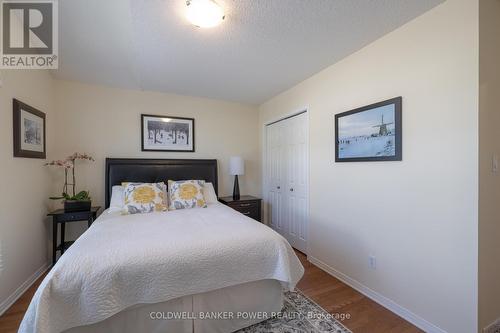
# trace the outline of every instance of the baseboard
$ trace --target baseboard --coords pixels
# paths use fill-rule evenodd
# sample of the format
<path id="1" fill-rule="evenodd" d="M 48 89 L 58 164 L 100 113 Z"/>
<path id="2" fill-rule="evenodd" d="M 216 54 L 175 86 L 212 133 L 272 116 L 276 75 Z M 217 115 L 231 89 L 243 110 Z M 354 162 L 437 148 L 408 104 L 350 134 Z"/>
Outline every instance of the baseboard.
<path id="1" fill-rule="evenodd" d="M 483 329 L 483 333 L 499 333 L 500 331 L 500 318 L 494 322 L 489 325 Z"/>
<path id="2" fill-rule="evenodd" d="M 4 314 L 27 290 L 51 267 L 50 263 L 46 263 L 41 267 L 20 286 L 6 299 L 0 303 L 0 316 Z"/>
<path id="3" fill-rule="evenodd" d="M 376 292 L 354 279 L 340 272 L 321 261 L 309 255 L 307 258 L 310 262 L 331 275 L 338 279 L 364 295 L 411 323 L 427 333 L 447 333 L 446 331 L 429 322 L 384 296 Z"/>

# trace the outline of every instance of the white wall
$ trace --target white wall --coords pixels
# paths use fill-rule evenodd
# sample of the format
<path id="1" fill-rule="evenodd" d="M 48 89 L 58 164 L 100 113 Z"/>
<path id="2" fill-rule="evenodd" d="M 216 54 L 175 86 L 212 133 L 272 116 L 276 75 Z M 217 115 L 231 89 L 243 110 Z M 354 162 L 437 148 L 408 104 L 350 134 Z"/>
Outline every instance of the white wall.
<path id="1" fill-rule="evenodd" d="M 479 124 L 480 128 L 479 145 L 480 156 L 479 161 L 479 195 L 480 199 L 479 212 L 479 328 L 481 329 L 500 318 L 500 267 L 499 263 L 500 253 L 499 239 L 500 235 L 500 172 L 492 173 L 492 158 L 495 153 L 500 158 L 500 48 L 499 40 L 500 32 L 500 0 L 480 0 L 480 26 L 480 101 Z"/>
<path id="2" fill-rule="evenodd" d="M 88 152 L 96 158 L 96 162 L 92 164 L 85 163 L 77 167 L 79 188 L 90 190 L 94 203 L 104 205 L 104 161 L 106 157 L 161 158 L 214 158 L 219 160 L 219 191 L 221 196 L 232 194 L 233 176 L 228 175 L 228 162 L 230 156 L 239 155 L 245 159 L 246 174 L 240 177 L 240 191 L 245 194 L 260 195 L 261 191 L 260 158 L 259 143 L 257 138 L 259 117 L 257 108 L 235 103 L 170 94 L 115 89 L 103 86 L 82 84 L 66 81 L 56 81 L 56 106 L 59 111 L 57 120 L 58 142 L 58 157 L 63 157 L 75 151 Z M 141 128 L 140 117 L 141 113 L 195 118 L 195 137 L 196 153 L 187 153 L 141 152 Z M 60 186 L 53 190 L 60 191 Z"/>
<path id="3" fill-rule="evenodd" d="M 402 27 L 263 104 L 260 108 L 261 132 L 265 123 L 287 113 L 308 107 L 310 114 L 310 216 L 309 255 L 411 311 L 429 329 L 440 329 L 455 333 L 469 333 L 477 330 L 477 299 L 478 99 L 478 2 L 469 0 L 450 0 Z M 347 163 L 334 163 L 334 114 L 397 96 L 403 96 L 403 162 Z M 369 270 L 368 255 L 377 256 L 377 270 Z"/>
<path id="4" fill-rule="evenodd" d="M 239 155 L 245 159 L 246 174 L 240 177 L 240 189 L 243 194 L 261 195 L 260 154 L 257 137 L 259 116 L 257 108 L 240 104 L 185 96 L 148 92 L 130 91 L 63 81 L 53 81 L 47 71 L 4 71 L 0 76 L 4 86 L 0 90 L 0 105 L 2 110 L 0 124 L 0 151 L 3 180 L 0 200 L 0 307 L 7 304 L 17 288 L 48 262 L 51 245 L 51 223 L 45 216 L 48 210 L 56 208 L 61 204 L 46 199 L 51 195 L 58 194 L 62 188 L 63 175 L 61 170 L 44 167 L 44 160 L 12 158 L 12 97 L 17 98 L 47 113 L 47 159 L 60 159 L 76 151 L 91 153 L 96 159 L 96 163 L 83 163 L 77 167 L 78 188 L 90 190 L 94 203 L 104 206 L 104 158 L 109 157 L 157 158 L 214 158 L 219 160 L 219 195 L 232 194 L 233 177 L 228 174 L 228 161 L 230 156 Z M 140 145 L 140 113 L 190 117 L 195 118 L 196 153 L 142 153 Z M 86 229 L 85 223 L 68 225 L 67 238 L 75 238 Z"/>
<path id="5" fill-rule="evenodd" d="M 51 182 L 48 171 L 43 165 L 45 161 L 40 159 L 13 158 L 13 139 L 12 98 L 16 98 L 46 113 L 47 138 L 47 157 L 51 156 L 54 150 L 55 140 L 55 114 L 53 104 L 53 83 L 47 71 L 16 70 L 3 70 L 0 75 L 3 85 L 0 89 L 0 168 L 2 176 L 0 195 L 0 313 L 8 305 L 9 297 L 31 276 L 37 271 L 47 265 L 49 259 L 50 227 L 49 220 L 45 217 L 48 207 Z"/>
<path id="6" fill-rule="evenodd" d="M 1 169 L 5 175 L 0 193 L 0 304 L 37 270 L 47 263 L 50 227 L 45 215 L 50 204 L 46 197 L 60 190 L 60 173 L 44 169 L 42 160 L 12 158 L 12 96 L 47 112 L 48 158 L 61 158 L 75 151 L 89 152 L 97 158 L 95 163 L 78 166 L 79 187 L 91 190 L 95 203 L 104 204 L 104 157 L 176 158 L 217 158 L 220 162 L 220 195 L 231 194 L 232 178 L 227 173 L 229 155 L 242 155 L 246 160 L 247 173 L 240 181 L 242 193 L 261 194 L 259 133 L 264 123 L 307 106 L 310 112 L 310 179 L 311 187 L 310 256 L 324 263 L 397 303 L 433 325 L 449 332 L 472 332 L 498 317 L 498 250 L 495 237 L 498 233 L 498 176 L 489 173 L 492 152 L 499 152 L 497 136 L 498 113 L 493 112 L 500 94 L 496 93 L 498 74 L 492 67 L 481 67 L 481 145 L 480 150 L 481 180 L 480 322 L 477 321 L 478 111 L 478 4 L 476 0 L 449 0 L 442 5 L 262 105 L 259 114 L 254 107 L 214 100 L 160 93 L 130 91 L 63 81 L 53 82 L 46 71 L 2 71 L 3 86 L 0 90 L 0 143 Z M 404 162 L 334 164 L 333 114 L 399 95 L 403 96 Z M 196 153 L 141 153 L 140 148 L 140 113 L 196 117 Z M 490 24 L 499 1 L 489 0 L 480 13 Z M 498 53 L 497 48 L 493 57 L 481 57 L 481 66 L 495 64 Z M 377 256 L 377 271 L 368 270 L 369 254 Z M 494 44 L 497 33 L 483 33 L 480 40 Z M 482 27 L 481 31 L 495 31 L 496 27 Z"/>

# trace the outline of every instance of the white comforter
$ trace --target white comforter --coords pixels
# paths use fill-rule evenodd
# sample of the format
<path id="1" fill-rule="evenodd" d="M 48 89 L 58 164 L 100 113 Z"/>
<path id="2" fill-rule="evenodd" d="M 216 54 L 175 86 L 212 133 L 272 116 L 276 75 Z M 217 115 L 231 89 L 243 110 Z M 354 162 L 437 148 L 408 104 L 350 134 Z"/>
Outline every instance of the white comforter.
<path id="1" fill-rule="evenodd" d="M 205 209 L 192 209 L 158 213 L 124 216 L 104 213 L 74 244 L 60 259 L 48 274 L 37 291 L 20 326 L 19 332 L 58 333 L 70 328 L 99 322 L 131 306 L 138 304 L 163 302 L 180 297 L 200 293 L 244 283 L 266 279 L 280 280 L 285 288 L 293 289 L 303 274 L 303 268 L 288 242 L 281 236 L 266 226 L 248 218 L 221 204 L 213 204 Z"/>

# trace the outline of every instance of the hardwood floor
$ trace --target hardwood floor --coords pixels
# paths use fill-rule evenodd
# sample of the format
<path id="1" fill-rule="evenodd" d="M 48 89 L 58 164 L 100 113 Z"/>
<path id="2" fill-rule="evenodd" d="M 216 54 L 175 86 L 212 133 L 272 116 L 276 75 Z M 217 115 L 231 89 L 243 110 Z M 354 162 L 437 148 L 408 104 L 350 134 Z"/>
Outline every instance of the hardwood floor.
<path id="1" fill-rule="evenodd" d="M 46 274 L 46 273 L 41 277 L 0 317 L 0 333 L 12 333 L 17 332 L 19 326 L 24 315 L 35 292 L 39 285 L 42 281 Z"/>
<path id="2" fill-rule="evenodd" d="M 349 315 L 350 319 L 345 319 L 342 323 L 355 333 L 413 333 L 422 331 L 406 321 L 348 286 L 315 266 L 308 262 L 304 254 L 296 252 L 305 268 L 305 275 L 299 283 L 298 288 L 306 295 L 332 314 Z M 32 297 L 43 277 L 41 277 L 5 314 L 0 317 L 0 333 L 12 333 L 16 332 Z"/>
<path id="3" fill-rule="evenodd" d="M 332 314 L 344 315 L 348 314 L 351 318 L 341 321 L 344 325 L 355 333 L 409 333 L 424 332 L 416 327 L 362 294 L 310 263 L 304 254 L 297 251 L 296 252 L 305 269 L 305 273 L 297 287 L 307 296 Z"/>

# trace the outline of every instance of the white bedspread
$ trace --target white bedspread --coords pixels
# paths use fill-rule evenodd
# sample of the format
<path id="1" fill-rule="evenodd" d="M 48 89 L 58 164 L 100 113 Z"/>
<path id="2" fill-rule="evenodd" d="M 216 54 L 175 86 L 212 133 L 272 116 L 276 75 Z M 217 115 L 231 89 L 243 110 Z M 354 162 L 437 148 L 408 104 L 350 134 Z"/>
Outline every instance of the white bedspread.
<path id="1" fill-rule="evenodd" d="M 266 279 L 280 280 L 285 288 L 293 289 L 303 274 L 303 268 L 291 247 L 283 237 L 266 226 L 244 216 L 221 204 L 214 204 L 205 209 L 193 209 L 147 214 L 122 216 L 104 213 L 73 245 L 60 259 L 44 279 L 32 300 L 18 332 L 58 333 L 70 328 L 99 322 L 133 305 L 162 302 L 184 296 L 205 292 L 239 284 Z"/>

